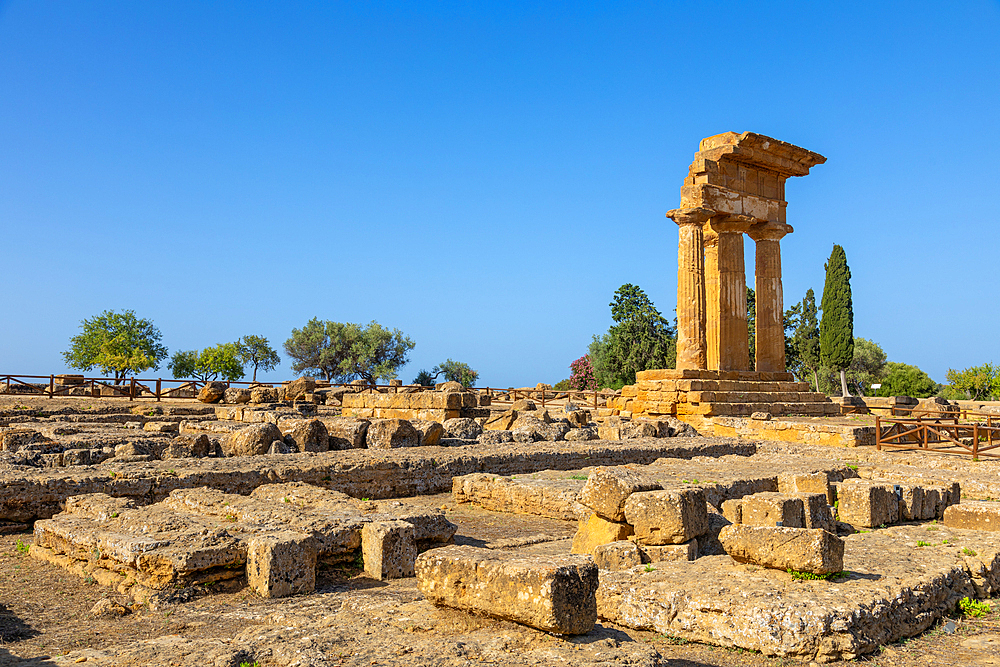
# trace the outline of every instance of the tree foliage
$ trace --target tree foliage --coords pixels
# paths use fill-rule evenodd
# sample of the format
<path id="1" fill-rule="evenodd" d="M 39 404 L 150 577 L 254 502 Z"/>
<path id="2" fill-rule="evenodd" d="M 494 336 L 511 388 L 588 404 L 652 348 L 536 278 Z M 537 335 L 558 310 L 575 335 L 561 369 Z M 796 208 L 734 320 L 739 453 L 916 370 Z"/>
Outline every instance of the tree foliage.
<path id="1" fill-rule="evenodd" d="M 150 320 L 137 318 L 133 310 L 125 310 L 119 313 L 111 310 L 107 310 L 92 318 L 81 321 L 81 333 L 71 338 L 69 350 L 63 352 L 64 359 L 70 367 L 86 371 L 99 367 L 104 374 L 113 374 L 117 383 L 129 373 L 135 374 L 150 369 L 156 369 L 167 356 L 167 348 L 160 343 L 162 335 Z"/>
<path id="2" fill-rule="evenodd" d="M 817 315 L 818 311 L 815 300 L 814 291 L 810 288 L 801 302 L 792 308 L 795 316 L 794 328 L 789 342 L 795 353 L 797 375 L 801 378 L 805 372 L 811 373 L 815 391 L 819 391 L 818 371 L 821 365 L 820 352 L 820 332 Z"/>
<path id="3" fill-rule="evenodd" d="M 885 376 L 885 369 L 887 356 L 881 346 L 872 341 L 860 337 L 853 340 L 853 357 L 850 364 L 843 370 L 846 383 L 859 396 L 871 395 L 871 384 L 882 382 Z M 824 366 L 819 370 L 820 390 L 831 394 L 836 392 L 840 383 L 840 370 Z"/>
<path id="4" fill-rule="evenodd" d="M 617 388 L 634 383 L 637 371 L 656 368 L 674 368 L 676 359 L 676 334 L 674 329 L 655 307 L 643 290 L 633 284 L 625 284 L 616 291 L 610 306 L 614 323 L 602 337 L 595 336 L 588 352 L 598 386 Z"/>
<path id="5" fill-rule="evenodd" d="M 256 377 L 258 370 L 271 371 L 280 363 L 280 358 L 277 353 L 270 345 L 267 339 L 261 336 L 249 335 L 243 337 L 237 341 L 237 357 L 242 364 L 252 366 L 253 370 L 252 381 L 256 383 Z"/>
<path id="6" fill-rule="evenodd" d="M 825 266 L 826 276 L 821 304 L 822 316 L 820 324 L 820 349 L 821 363 L 830 368 L 841 371 L 841 380 L 843 395 L 849 395 L 846 382 L 845 371 L 854 358 L 853 310 L 850 280 L 851 275 L 843 248 L 835 244 L 831 255 Z"/>
<path id="7" fill-rule="evenodd" d="M 413 380 L 412 384 L 431 387 L 435 385 L 435 376 L 425 369 L 421 369 Z"/>
<path id="8" fill-rule="evenodd" d="M 589 355 L 585 355 L 570 364 L 571 375 L 568 381 L 567 389 L 580 390 L 593 390 L 597 389 L 597 381 Z"/>
<path id="9" fill-rule="evenodd" d="M 935 395 L 939 389 L 939 385 L 923 371 L 916 366 L 897 362 L 887 362 L 884 375 L 881 381 L 882 386 L 877 390 L 876 396 L 908 396 L 918 398 L 926 398 Z"/>
<path id="10" fill-rule="evenodd" d="M 992 396 L 1000 395 L 1000 367 L 989 363 L 978 366 L 971 367 L 961 370 L 948 369 L 946 377 L 952 390 L 965 394 L 970 400 L 986 400 Z"/>
<path id="11" fill-rule="evenodd" d="M 755 325 L 756 315 L 756 305 L 755 290 L 747 286 L 746 290 L 747 308 L 748 347 L 749 370 L 755 370 L 756 357 L 756 329 Z"/>
<path id="12" fill-rule="evenodd" d="M 445 380 L 450 381 L 459 382 L 465 387 L 473 387 L 480 374 L 466 363 L 455 361 L 449 358 L 444 362 L 434 367 L 432 380 L 443 374 Z"/>
<path id="13" fill-rule="evenodd" d="M 239 359 L 239 348 L 237 343 L 224 343 L 213 347 L 206 348 L 202 350 L 179 351 L 174 353 L 168 366 L 175 378 L 195 379 L 203 381 L 211 381 L 219 379 L 230 381 L 238 380 L 245 376 L 243 366 Z"/>
<path id="14" fill-rule="evenodd" d="M 398 329 L 386 329 L 373 320 L 367 327 L 359 324 L 322 321 L 313 317 L 302 329 L 292 329 L 292 335 L 284 344 L 285 352 L 293 359 L 292 370 L 297 373 L 309 371 L 322 375 L 329 382 L 348 382 L 355 379 L 362 379 L 372 385 L 378 380 L 395 379 L 399 367 L 406 363 L 408 353 L 416 345 Z"/>

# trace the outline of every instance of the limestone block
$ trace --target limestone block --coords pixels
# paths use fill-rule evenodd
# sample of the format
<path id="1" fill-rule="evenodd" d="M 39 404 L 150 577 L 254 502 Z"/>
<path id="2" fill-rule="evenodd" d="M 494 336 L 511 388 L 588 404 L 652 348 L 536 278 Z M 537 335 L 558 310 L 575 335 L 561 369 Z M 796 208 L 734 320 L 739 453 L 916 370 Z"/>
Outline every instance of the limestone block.
<path id="1" fill-rule="evenodd" d="M 410 420 L 411 425 L 415 428 L 418 434 L 420 446 L 436 446 L 440 444 L 441 439 L 444 435 L 444 429 L 441 423 L 434 421 L 416 419 L 418 420 Z"/>
<path id="2" fill-rule="evenodd" d="M 316 564 L 317 552 L 313 538 L 303 533 L 283 531 L 254 537 L 247 544 L 246 576 L 248 586 L 263 598 L 274 598 L 314 592 L 315 588 Z"/>
<path id="3" fill-rule="evenodd" d="M 122 457 L 151 456 L 152 453 L 149 447 L 143 442 L 126 442 L 115 447 L 115 457 Z"/>
<path id="4" fill-rule="evenodd" d="M 742 514 L 742 499 L 730 499 L 724 501 L 721 505 L 721 512 L 726 519 L 732 523 L 737 524 L 743 523 Z"/>
<path id="5" fill-rule="evenodd" d="M 331 417 L 327 418 L 320 418 L 327 430 L 329 438 L 329 450 L 335 450 L 360 449 L 365 447 L 367 431 L 370 424 L 369 420 L 344 417 Z"/>
<path id="6" fill-rule="evenodd" d="M 755 494 L 742 498 L 741 523 L 746 525 L 757 526 L 774 526 L 781 525 L 786 527 L 805 528 L 804 509 L 802 498 L 787 494 L 772 492 L 764 492 Z"/>
<path id="7" fill-rule="evenodd" d="M 282 434 L 276 425 L 268 422 L 251 425 L 232 433 L 222 441 L 222 449 L 227 457 L 260 455 L 267 453 L 274 441 L 282 439 Z"/>
<path id="8" fill-rule="evenodd" d="M 232 421 L 243 421 L 244 411 L 243 407 L 225 406 L 220 406 L 215 408 L 215 415 L 217 420 Z"/>
<path id="9" fill-rule="evenodd" d="M 77 448 L 75 449 L 68 449 L 63 452 L 63 466 L 82 465 L 91 465 L 92 461 L 91 456 L 91 449 Z"/>
<path id="10" fill-rule="evenodd" d="M 651 545 L 641 545 L 640 550 L 643 558 L 642 563 L 652 563 L 674 561 L 694 561 L 698 556 L 699 545 L 697 539 L 693 539 L 680 544 L 661 545 L 657 546 Z"/>
<path id="11" fill-rule="evenodd" d="M 633 542 L 627 539 L 596 546 L 593 551 L 594 562 L 599 569 L 616 571 L 625 570 L 642 564 L 643 560 L 639 547 Z"/>
<path id="12" fill-rule="evenodd" d="M 444 436 L 450 438 L 456 438 L 474 440 L 482 433 L 483 428 L 475 419 L 467 418 L 456 418 L 447 420 L 442 424 L 444 431 Z"/>
<path id="13" fill-rule="evenodd" d="M 518 411 L 511 409 L 503 413 L 488 418 L 483 427 L 486 430 L 498 430 L 509 431 L 516 420 L 518 416 Z"/>
<path id="14" fill-rule="evenodd" d="M 854 479 L 843 481 L 838 490 L 838 516 L 840 521 L 850 524 L 856 528 L 861 527 L 871 528 L 894 523 L 899 519 L 899 503 L 892 484 L 883 484 Z"/>
<path id="15" fill-rule="evenodd" d="M 35 430 L 22 428 L 12 428 L 8 429 L 0 430 L 0 451 L 16 452 L 28 445 L 38 442 L 43 442 L 47 440 L 41 433 Z"/>
<path id="16" fill-rule="evenodd" d="M 1000 502 L 992 501 L 966 501 L 949 506 L 944 512 L 944 524 L 949 527 L 956 528 L 989 531 L 1000 531 Z"/>
<path id="17" fill-rule="evenodd" d="M 250 388 L 251 394 L 250 403 L 258 404 L 271 403 L 276 403 L 278 400 L 278 393 L 273 387 L 265 386 L 258 386 Z"/>
<path id="18" fill-rule="evenodd" d="M 646 438 L 659 437 L 659 429 L 655 424 L 645 421 L 634 421 L 623 424 L 621 428 L 621 439 Z"/>
<path id="19" fill-rule="evenodd" d="M 208 439 L 208 436 L 203 433 L 198 435 L 190 434 L 180 435 L 170 441 L 160 454 L 160 459 L 201 458 L 208 455 L 212 448 L 212 441 Z"/>
<path id="20" fill-rule="evenodd" d="M 598 434 L 596 429 L 588 427 L 582 428 L 572 428 L 567 431 L 564 436 L 564 439 L 568 441 L 588 441 L 598 439 Z"/>
<path id="21" fill-rule="evenodd" d="M 708 520 L 704 491 L 695 488 L 653 491 L 644 491 L 631 494 L 625 504 L 625 518 L 634 528 L 636 541 L 644 545 L 681 544 L 706 533 L 708 529 Z"/>
<path id="22" fill-rule="evenodd" d="M 396 449 L 402 447 L 416 447 L 420 442 L 420 436 L 410 423 L 404 419 L 373 419 L 368 428 L 368 434 L 365 439 L 368 444 L 368 449 Z"/>
<path id="23" fill-rule="evenodd" d="M 517 557 L 498 551 L 462 546 L 450 546 L 425 552 L 417 559 L 416 570 L 419 588 L 431 603 L 452 607 L 516 622 L 545 631 L 563 634 L 585 634 L 593 628 L 597 618 L 596 593 L 598 582 L 598 568 L 588 556 L 553 556 Z"/>
<path id="24" fill-rule="evenodd" d="M 658 482 L 649 479 L 625 467 L 604 467 L 594 470 L 589 476 L 587 482 L 581 492 L 579 502 L 607 520 L 619 522 L 625 520 L 625 503 L 630 495 L 637 492 L 656 490 L 662 488 Z"/>
<path id="25" fill-rule="evenodd" d="M 406 521 L 398 520 L 367 522 L 362 530 L 362 548 L 365 571 L 371 577 L 381 580 L 414 576 L 414 565 L 417 555 L 414 526 Z"/>
<path id="26" fill-rule="evenodd" d="M 901 485 L 901 493 L 899 499 L 899 520 L 904 521 L 910 521 L 924 519 L 924 499 L 925 493 L 923 487 L 908 484 Z"/>
<path id="27" fill-rule="evenodd" d="M 828 474 L 824 472 L 814 472 L 816 473 L 800 474 L 791 473 L 778 475 L 778 491 L 782 493 L 823 493 L 827 495 L 827 503 L 833 505 L 832 491 Z"/>
<path id="28" fill-rule="evenodd" d="M 622 440 L 622 428 L 620 424 L 603 424 L 598 426 L 598 438 L 602 440 Z"/>
<path id="29" fill-rule="evenodd" d="M 144 431 L 156 433 L 176 433 L 179 429 L 179 422 L 150 421 L 145 423 L 143 426 Z"/>
<path id="30" fill-rule="evenodd" d="M 633 534 L 634 530 L 629 524 L 609 521 L 596 514 L 591 514 L 586 521 L 580 520 L 578 530 L 574 537 L 571 552 L 575 554 L 592 554 L 598 546 L 623 540 Z"/>
<path id="31" fill-rule="evenodd" d="M 285 400 L 293 401 L 294 400 L 301 400 L 305 394 L 314 392 L 316 387 L 316 382 L 314 378 L 304 376 L 290 382 L 284 386 L 285 390 Z"/>
<path id="32" fill-rule="evenodd" d="M 804 527 L 812 529 L 822 529 L 836 534 L 836 528 L 831 506 L 827 504 L 827 493 L 797 493 L 796 496 L 802 500 L 803 508 Z"/>
<path id="33" fill-rule="evenodd" d="M 213 381 L 205 384 L 197 394 L 197 399 L 202 402 L 207 403 L 216 403 L 222 400 L 226 389 L 226 384 L 222 382 Z"/>
<path id="34" fill-rule="evenodd" d="M 251 399 L 251 390 L 244 388 L 229 387 L 224 391 L 223 401 L 228 404 L 242 404 L 249 403 Z"/>
<path id="35" fill-rule="evenodd" d="M 826 530 L 797 528 L 735 525 L 723 527 L 718 536 L 727 553 L 737 562 L 753 564 L 769 568 L 785 570 L 789 569 L 816 574 L 825 574 L 843 571 L 844 541 Z"/>
<path id="36" fill-rule="evenodd" d="M 299 452 L 320 452 L 329 450 L 329 435 L 326 427 L 323 422 L 318 419 L 306 419 L 284 418 L 279 420 L 278 425 L 285 442 Z"/>
<path id="37" fill-rule="evenodd" d="M 493 445 L 497 445 L 512 442 L 514 441 L 514 436 L 511 430 L 485 430 L 477 439 L 480 444 Z"/>

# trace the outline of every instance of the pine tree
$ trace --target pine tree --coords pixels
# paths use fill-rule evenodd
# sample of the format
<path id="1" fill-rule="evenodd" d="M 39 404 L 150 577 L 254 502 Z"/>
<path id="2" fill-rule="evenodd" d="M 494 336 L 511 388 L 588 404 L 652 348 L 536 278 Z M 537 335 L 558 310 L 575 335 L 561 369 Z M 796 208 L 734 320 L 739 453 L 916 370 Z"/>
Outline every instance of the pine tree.
<path id="1" fill-rule="evenodd" d="M 843 397 L 850 396 L 847 386 L 845 369 L 851 364 L 854 355 L 853 312 L 850 278 L 850 272 L 843 247 L 834 244 L 832 253 L 825 267 L 826 276 L 821 304 L 822 316 L 820 324 L 820 355 L 822 364 L 840 372 Z"/>
<path id="2" fill-rule="evenodd" d="M 821 364 L 820 351 L 820 328 L 817 316 L 818 310 L 816 305 L 814 292 L 810 287 L 800 305 L 798 324 L 791 340 L 796 350 L 801 368 L 812 372 L 815 391 L 819 391 L 817 372 Z"/>

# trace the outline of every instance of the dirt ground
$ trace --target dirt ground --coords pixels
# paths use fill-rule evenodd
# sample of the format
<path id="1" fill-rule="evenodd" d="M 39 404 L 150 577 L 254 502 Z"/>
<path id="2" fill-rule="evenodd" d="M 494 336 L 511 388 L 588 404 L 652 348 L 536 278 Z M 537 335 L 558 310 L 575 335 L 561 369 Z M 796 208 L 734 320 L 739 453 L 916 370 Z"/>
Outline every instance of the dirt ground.
<path id="1" fill-rule="evenodd" d="M 721 648 L 603 623 L 583 637 L 563 638 L 513 624 L 430 607 L 422 599 L 413 578 L 379 583 L 354 566 L 321 566 L 315 595 L 275 600 L 260 599 L 238 581 L 231 590 L 185 591 L 181 601 L 138 605 L 122 617 L 95 617 L 90 610 L 103 596 L 129 603 L 101 586 L 27 556 L 30 533 L 0 535 L 0 665 L 57 665 L 85 663 L 99 665 L 221 665 L 236 667 L 284 665 L 470 665 L 495 664 L 660 665 L 683 667 L 738 665 L 761 667 L 801 664 L 794 660 L 770 658 L 747 651 Z M 1000 600 L 993 600 L 994 611 L 982 618 L 950 618 L 922 635 L 884 648 L 880 653 L 856 661 L 879 667 L 908 667 L 920 665 L 1000 665 Z M 400 501 L 417 505 L 441 507 L 458 527 L 455 542 L 539 554 L 567 553 L 575 527 L 574 522 L 491 512 L 470 505 L 455 505 L 449 493 Z M 306 649 L 301 662 L 289 662 L 288 652 Z M 243 659 L 239 646 L 254 644 L 254 652 Z M 333 635 L 322 629 L 329 625 L 338 629 Z"/>

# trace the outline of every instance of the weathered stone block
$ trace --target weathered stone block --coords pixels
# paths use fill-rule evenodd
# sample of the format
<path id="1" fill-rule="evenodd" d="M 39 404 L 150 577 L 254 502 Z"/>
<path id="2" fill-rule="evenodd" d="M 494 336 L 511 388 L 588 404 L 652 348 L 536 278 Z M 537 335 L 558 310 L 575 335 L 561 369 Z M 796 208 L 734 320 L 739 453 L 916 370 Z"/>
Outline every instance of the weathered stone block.
<path id="1" fill-rule="evenodd" d="M 415 428 L 418 433 L 420 446 L 438 446 L 444 434 L 444 429 L 441 423 L 435 421 L 423 420 L 410 420 L 411 425 Z"/>
<path id="2" fill-rule="evenodd" d="M 596 514 L 591 514 L 587 520 L 579 522 L 578 530 L 574 537 L 571 553 L 576 554 L 592 554 L 595 548 L 601 545 L 623 540 L 633 534 L 634 530 L 629 524 L 609 521 Z"/>
<path id="3" fill-rule="evenodd" d="M 250 389 L 251 393 L 250 402 L 255 404 L 276 403 L 278 400 L 278 393 L 275 388 L 267 386 L 257 386 Z"/>
<path id="4" fill-rule="evenodd" d="M 419 446 L 419 435 L 416 430 L 408 421 L 399 419 L 375 419 L 369 425 L 366 437 L 367 447 L 371 449 L 388 449 Z"/>
<path id="5" fill-rule="evenodd" d="M 721 512 L 724 517 L 732 523 L 737 524 L 743 523 L 742 514 L 742 499 L 730 499 L 724 501 L 721 505 Z"/>
<path id="6" fill-rule="evenodd" d="M 323 422 L 318 419 L 306 419 L 284 418 L 279 420 L 278 425 L 285 442 L 299 452 L 316 452 L 327 451 L 329 447 L 329 435 L 326 427 Z"/>
<path id="7" fill-rule="evenodd" d="M 329 450 L 361 449 L 365 447 L 366 437 L 370 422 L 365 419 L 357 419 L 345 417 L 331 417 L 320 419 L 327 428 L 329 439 Z"/>
<path id="8" fill-rule="evenodd" d="M 225 383 L 216 381 L 212 381 L 207 383 L 202 387 L 197 396 L 198 400 L 205 403 L 216 403 L 222 400 L 225 392 L 227 388 Z"/>
<path id="9" fill-rule="evenodd" d="M 304 376 L 290 382 L 284 386 L 285 392 L 285 400 L 301 400 L 308 393 L 314 393 L 316 386 L 316 382 L 314 378 Z"/>
<path id="10" fill-rule="evenodd" d="M 989 531 L 1000 531 L 1000 502 L 992 501 L 966 501 L 949 506 L 944 512 L 944 523 L 947 527 Z"/>
<path id="11" fill-rule="evenodd" d="M 150 421 L 145 423 L 143 426 L 144 431 L 156 433 L 176 433 L 179 429 L 179 422 Z"/>
<path id="12" fill-rule="evenodd" d="M 244 388 L 229 387 L 224 391 L 223 401 L 228 404 L 242 404 L 249 403 L 251 399 L 251 390 Z"/>
<path id="13" fill-rule="evenodd" d="M 637 492 L 654 490 L 662 488 L 660 484 L 624 467 L 599 468 L 591 473 L 580 495 L 580 503 L 592 509 L 595 513 L 608 520 L 619 522 L 625 520 L 625 504 L 630 495 Z"/>
<path id="14" fill-rule="evenodd" d="M 804 528 L 827 530 L 832 533 L 836 534 L 835 522 L 833 518 L 832 508 L 828 505 L 826 493 L 799 493 L 794 494 L 802 499 L 803 507 Z"/>
<path id="15" fill-rule="evenodd" d="M 588 556 L 569 556 L 513 557 L 498 551 L 459 546 L 450 546 L 425 552 L 417 559 L 416 570 L 419 588 L 431 603 L 462 609 L 524 624 L 544 631 L 562 634 L 585 634 L 593 628 L 597 618 L 596 593 L 598 582 L 598 568 Z"/>
<path id="16" fill-rule="evenodd" d="M 222 447 L 226 456 L 248 456 L 266 454 L 274 441 L 283 439 L 281 432 L 275 424 L 268 422 L 264 422 L 246 427 L 231 434 L 223 440 Z"/>
<path id="17" fill-rule="evenodd" d="M 830 506 L 834 503 L 828 472 L 815 472 L 813 473 L 799 474 L 791 473 L 778 475 L 778 491 L 782 493 L 822 493 L 827 495 L 827 501 Z"/>
<path id="18" fill-rule="evenodd" d="M 680 544 L 661 545 L 657 546 L 649 545 L 641 545 L 640 551 L 643 558 L 642 563 L 652 563 L 674 561 L 694 561 L 698 556 L 699 547 L 698 540 L 693 539 Z"/>
<path id="19" fill-rule="evenodd" d="M 892 484 L 881 484 L 861 480 L 851 479 L 842 483 L 838 489 L 838 519 L 853 526 L 871 528 L 894 523 L 899 519 L 899 502 Z"/>
<path id="20" fill-rule="evenodd" d="M 723 527 L 718 536 L 727 553 L 737 562 L 750 563 L 768 568 L 785 570 L 789 569 L 816 574 L 825 574 L 843 571 L 844 543 L 840 538 L 824 530 L 814 529 L 735 525 Z"/>
<path id="21" fill-rule="evenodd" d="M 306 534 L 288 531 L 254 537 L 247 543 L 246 583 L 259 595 L 265 598 L 274 598 L 313 592 L 315 588 L 316 562 L 317 552 L 313 538 Z"/>
<path id="22" fill-rule="evenodd" d="M 444 433 L 445 437 L 452 438 L 468 439 L 473 440 L 477 438 L 483 432 L 483 428 L 476 420 L 469 418 L 456 418 L 447 420 L 443 423 Z"/>
<path id="23" fill-rule="evenodd" d="M 368 522 L 362 530 L 362 547 L 365 571 L 371 577 L 381 580 L 414 576 L 414 565 L 417 555 L 414 526 L 406 521 L 398 520 Z"/>
<path id="24" fill-rule="evenodd" d="M 742 498 L 741 524 L 755 526 L 774 526 L 781 525 L 786 527 L 805 528 L 803 499 L 786 493 L 765 492 L 755 494 Z"/>
<path id="25" fill-rule="evenodd" d="M 690 488 L 655 491 L 645 491 L 632 494 L 625 503 L 625 518 L 634 528 L 636 541 L 644 545 L 680 544 L 704 534 L 708 528 L 708 522 L 706 504 L 704 493 L 701 489 Z"/>
<path id="26" fill-rule="evenodd" d="M 593 549 L 593 560 L 599 569 L 617 571 L 629 569 L 642 564 L 643 556 L 638 546 L 633 542 L 626 539 L 606 544 L 599 545 Z"/>
<path id="27" fill-rule="evenodd" d="M 92 461 L 90 449 L 78 448 L 76 449 L 68 449 L 63 452 L 63 466 L 82 465 L 91 465 Z"/>

